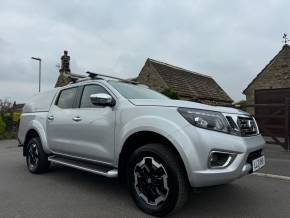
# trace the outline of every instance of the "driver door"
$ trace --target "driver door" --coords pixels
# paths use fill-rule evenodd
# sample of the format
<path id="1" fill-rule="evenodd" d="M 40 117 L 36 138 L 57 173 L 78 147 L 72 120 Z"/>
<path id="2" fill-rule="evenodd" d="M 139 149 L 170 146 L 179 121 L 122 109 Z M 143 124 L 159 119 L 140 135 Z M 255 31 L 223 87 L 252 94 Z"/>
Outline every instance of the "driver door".
<path id="1" fill-rule="evenodd" d="M 79 156 L 99 161 L 100 162 L 113 163 L 114 159 L 114 151 L 115 121 L 116 116 L 115 107 L 94 105 L 91 101 L 90 96 L 93 94 L 98 94 L 103 93 L 108 94 L 112 96 L 103 86 L 96 84 L 84 85 L 81 96 L 79 107 L 76 111 L 76 117 L 80 119 L 79 121 L 75 121 L 76 125 L 74 125 L 74 131 L 78 136 L 78 143 L 74 150 L 75 153 Z"/>

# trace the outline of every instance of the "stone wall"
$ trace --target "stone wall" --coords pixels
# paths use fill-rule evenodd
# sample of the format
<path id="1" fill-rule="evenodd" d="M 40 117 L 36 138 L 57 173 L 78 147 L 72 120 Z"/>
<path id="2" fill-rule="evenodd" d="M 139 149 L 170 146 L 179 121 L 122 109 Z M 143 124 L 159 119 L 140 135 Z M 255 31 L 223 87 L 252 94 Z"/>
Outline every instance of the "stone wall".
<path id="1" fill-rule="evenodd" d="M 55 87 L 62 87 L 70 83 L 71 79 L 70 81 L 69 75 L 64 73 L 60 73 L 58 77 L 57 81 L 55 85 Z"/>
<path id="2" fill-rule="evenodd" d="M 153 67 L 147 61 L 141 71 L 138 77 L 137 78 L 137 82 L 139 82 L 148 86 L 152 89 L 157 91 L 160 92 L 161 92 L 169 88 Z"/>

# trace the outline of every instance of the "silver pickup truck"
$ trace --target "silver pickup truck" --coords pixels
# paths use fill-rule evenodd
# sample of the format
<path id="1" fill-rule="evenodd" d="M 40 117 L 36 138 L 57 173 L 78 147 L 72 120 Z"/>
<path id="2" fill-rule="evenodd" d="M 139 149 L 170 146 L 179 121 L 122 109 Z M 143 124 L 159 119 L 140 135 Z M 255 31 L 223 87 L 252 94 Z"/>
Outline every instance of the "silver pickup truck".
<path id="1" fill-rule="evenodd" d="M 177 210 L 187 201 L 189 187 L 201 187 L 225 184 L 257 170 L 264 166 L 265 160 L 263 153 L 264 141 L 253 116 L 245 112 L 231 108 L 211 106 L 187 101 L 171 100 L 163 95 L 141 85 L 129 81 L 110 79 L 95 75 L 69 85 L 36 95 L 25 106 L 22 113 L 18 136 L 30 173 L 42 173 L 47 171 L 51 162 L 71 167 L 112 178 L 119 177 L 120 181 L 127 182 L 131 194 L 137 206 L 146 213 L 157 216 L 163 216 Z"/>

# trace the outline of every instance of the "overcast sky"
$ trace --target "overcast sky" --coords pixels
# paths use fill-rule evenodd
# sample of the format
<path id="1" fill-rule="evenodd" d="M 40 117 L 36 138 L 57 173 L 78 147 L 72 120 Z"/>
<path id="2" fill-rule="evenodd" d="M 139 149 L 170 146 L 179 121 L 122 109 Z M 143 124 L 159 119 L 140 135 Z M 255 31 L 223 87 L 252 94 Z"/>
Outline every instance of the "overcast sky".
<path id="1" fill-rule="evenodd" d="M 71 68 L 73 73 L 83 73 L 89 70 L 126 78 L 137 76 L 148 57 L 211 76 L 217 81 L 234 100 L 239 100 L 245 97 L 241 93 L 247 85 L 261 70 L 282 47 L 282 34 L 287 31 L 290 35 L 289 17 L 290 9 L 290 1 L 274 0 L 239 1 L 221 0 L 193 0 L 189 1 L 181 0 L 137 0 L 117 1 L 75 0 L 67 1 L 52 0 L 48 1 L 32 0 L 0 0 L 0 99 L 9 98 L 23 103 L 32 95 L 38 91 L 38 66 L 36 62 L 31 60 L 31 56 L 40 56 L 43 60 L 43 76 L 42 80 L 43 90 L 53 88 L 58 75 L 57 65 L 64 50 L 68 50 L 71 57 Z"/>

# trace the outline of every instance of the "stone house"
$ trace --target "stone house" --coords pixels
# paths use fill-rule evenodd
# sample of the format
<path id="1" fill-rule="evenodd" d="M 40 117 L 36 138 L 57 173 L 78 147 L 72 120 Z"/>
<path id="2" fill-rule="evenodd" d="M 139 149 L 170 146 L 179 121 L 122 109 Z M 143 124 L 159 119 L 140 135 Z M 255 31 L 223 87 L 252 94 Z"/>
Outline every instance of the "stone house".
<path id="1" fill-rule="evenodd" d="M 158 61 L 148 58 L 143 67 L 139 75 L 135 80 L 140 83 L 144 84 L 157 91 L 160 92 L 167 90 L 177 93 L 180 99 L 199 102 L 212 105 L 230 105 L 234 102 L 229 96 L 218 84 L 212 77 L 187 70 L 182 68 Z"/>
<path id="2" fill-rule="evenodd" d="M 247 87 L 242 93 L 246 95 L 246 104 L 252 104 L 257 103 L 255 100 L 256 96 L 259 91 L 268 91 L 268 93 L 275 91 L 279 94 L 279 93 L 285 93 L 288 88 L 290 92 L 290 46 L 287 44 L 285 44 L 275 57 L 269 62 L 255 78 L 251 81 Z"/>

